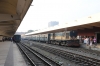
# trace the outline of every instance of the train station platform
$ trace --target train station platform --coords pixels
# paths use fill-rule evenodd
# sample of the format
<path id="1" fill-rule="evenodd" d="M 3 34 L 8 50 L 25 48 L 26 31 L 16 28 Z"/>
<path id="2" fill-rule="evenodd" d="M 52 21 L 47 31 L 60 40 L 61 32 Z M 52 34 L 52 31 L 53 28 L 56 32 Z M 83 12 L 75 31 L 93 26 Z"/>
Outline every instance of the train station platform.
<path id="1" fill-rule="evenodd" d="M 92 50 L 95 50 L 100 51 L 100 44 L 97 44 L 97 46 L 94 45 L 94 43 L 91 47 L 91 51 Z M 87 46 L 86 44 L 81 44 L 81 47 L 86 49 L 90 49 L 89 47 L 91 46 Z"/>
<path id="2" fill-rule="evenodd" d="M 0 42 L 0 66 L 27 66 L 18 48 L 16 45 L 17 44 L 13 44 L 15 43 L 8 41 L 4 41 L 6 42 Z"/>

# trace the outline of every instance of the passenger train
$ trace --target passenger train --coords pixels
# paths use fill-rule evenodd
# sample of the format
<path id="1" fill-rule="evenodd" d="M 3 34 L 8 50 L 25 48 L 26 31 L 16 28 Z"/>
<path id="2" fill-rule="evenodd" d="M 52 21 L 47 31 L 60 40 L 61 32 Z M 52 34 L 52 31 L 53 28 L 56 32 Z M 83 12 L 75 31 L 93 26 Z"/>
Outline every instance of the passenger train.
<path id="1" fill-rule="evenodd" d="M 13 42 L 18 43 L 20 43 L 21 39 L 21 35 L 14 35 L 12 38 Z"/>
<path id="2" fill-rule="evenodd" d="M 80 46 L 79 41 L 77 38 L 77 31 L 64 31 L 66 32 L 62 32 L 48 33 L 44 34 L 30 35 L 26 36 L 26 38 L 25 39 L 34 41 L 47 43 L 54 44 L 63 45 L 72 47 L 71 46 L 79 47 Z"/>

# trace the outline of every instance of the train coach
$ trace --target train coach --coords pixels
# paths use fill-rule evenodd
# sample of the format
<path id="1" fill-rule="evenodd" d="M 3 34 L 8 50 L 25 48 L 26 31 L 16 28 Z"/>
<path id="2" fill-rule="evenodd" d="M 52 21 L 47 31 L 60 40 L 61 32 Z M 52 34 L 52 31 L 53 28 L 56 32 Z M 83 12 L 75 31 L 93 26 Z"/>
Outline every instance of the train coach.
<path id="1" fill-rule="evenodd" d="M 79 47 L 80 46 L 79 41 L 77 38 L 77 31 L 66 31 L 64 32 L 60 32 L 50 33 L 42 34 L 32 35 L 28 36 L 28 40 L 36 41 L 41 42 L 53 44 L 63 45 L 72 47 L 71 46 Z"/>
<path id="2" fill-rule="evenodd" d="M 21 35 L 14 35 L 12 39 L 14 41 L 12 42 L 19 43 L 21 40 Z"/>

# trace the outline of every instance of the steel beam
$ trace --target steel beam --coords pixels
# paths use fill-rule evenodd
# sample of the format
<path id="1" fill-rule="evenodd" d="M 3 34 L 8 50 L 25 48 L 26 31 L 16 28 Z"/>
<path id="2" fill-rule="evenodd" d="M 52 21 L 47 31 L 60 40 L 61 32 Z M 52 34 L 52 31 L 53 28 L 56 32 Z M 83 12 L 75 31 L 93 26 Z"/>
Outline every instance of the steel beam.
<path id="1" fill-rule="evenodd" d="M 18 20 L 20 20 L 20 17 L 18 15 L 14 15 L 4 14 L 0 14 L 0 22 L 5 21 Z"/>

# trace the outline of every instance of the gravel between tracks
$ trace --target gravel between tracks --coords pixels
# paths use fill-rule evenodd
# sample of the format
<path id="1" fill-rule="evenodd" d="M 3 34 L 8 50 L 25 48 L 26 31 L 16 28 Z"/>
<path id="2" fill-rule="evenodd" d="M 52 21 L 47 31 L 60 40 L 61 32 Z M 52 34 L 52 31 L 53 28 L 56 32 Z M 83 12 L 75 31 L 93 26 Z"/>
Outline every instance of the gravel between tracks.
<path id="1" fill-rule="evenodd" d="M 58 63 L 62 63 L 62 66 L 79 66 L 67 60 L 55 55 L 45 51 L 35 47 L 32 47 L 32 48 L 45 56 L 48 57 L 53 60 L 57 62 Z"/>
<path id="2" fill-rule="evenodd" d="M 91 53 L 88 54 L 87 52 L 82 52 L 84 50 L 80 51 L 82 49 L 78 48 L 76 49 L 76 48 L 69 48 L 69 47 L 67 47 L 66 48 L 64 46 L 57 46 L 57 45 L 45 44 L 45 43 L 32 42 L 31 40 L 30 42 L 27 43 L 29 46 L 31 42 L 31 47 L 32 45 L 36 45 L 39 44 L 40 46 L 46 47 L 49 46 L 49 47 L 56 48 L 56 49 L 64 50 L 65 51 L 71 52 L 76 54 L 83 55 L 83 56 L 91 57 L 92 58 L 98 59 L 99 58 L 100 59 L 99 56 L 96 55 L 96 54 L 93 53 L 92 55 Z M 74 65 L 70 65 L 70 66 L 79 66 L 74 64 Z M 44 54 L 46 54 L 45 52 Z M 66 64 L 64 66 L 66 66 Z M 70 63 L 70 62 L 67 62 Z M 77 50 L 77 49 L 79 49 Z M 60 61 L 60 62 L 62 62 Z M 85 51 L 86 51 L 86 50 Z M 39 51 L 38 51 L 39 52 Z M 90 52 L 90 51 L 89 52 Z M 67 64 L 68 65 L 68 64 Z"/>
<path id="3" fill-rule="evenodd" d="M 70 61 L 60 57 L 46 51 L 45 51 L 33 46 L 30 47 L 32 48 L 38 52 L 51 59 L 60 64 L 62 64 L 62 66 L 80 66 Z M 30 45 L 26 43 L 29 47 Z"/>
<path id="4" fill-rule="evenodd" d="M 67 51 L 78 54 L 89 57 L 93 58 L 98 59 L 100 60 L 100 55 L 95 55 L 97 54 L 93 52 L 92 54 L 89 52 L 82 52 L 80 48 L 72 48 L 72 50 L 68 47 L 59 46 L 55 45 L 48 44 L 36 42 L 34 42 L 30 41 L 34 44 L 41 44 L 42 45 L 51 47 L 59 49 L 66 51 Z M 76 51 L 76 49 L 79 49 L 81 51 Z M 83 50 L 84 50 L 84 49 L 83 48 Z M 85 50 L 86 50 L 86 49 L 85 48 Z M 87 49 L 87 51 L 88 51 L 88 50 Z M 92 51 L 91 50 L 91 52 L 92 52 Z"/>

